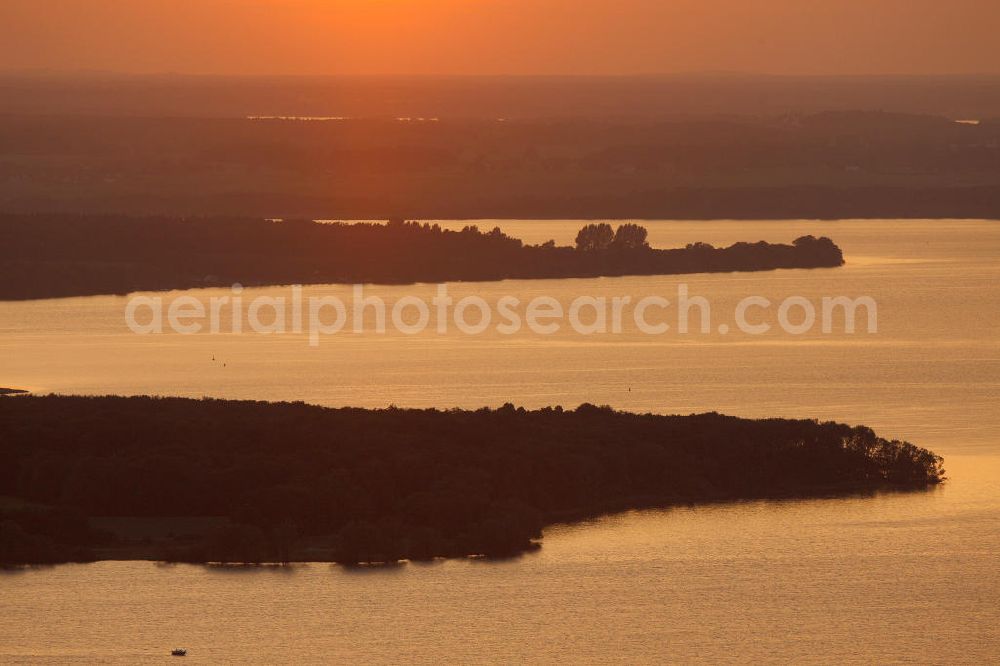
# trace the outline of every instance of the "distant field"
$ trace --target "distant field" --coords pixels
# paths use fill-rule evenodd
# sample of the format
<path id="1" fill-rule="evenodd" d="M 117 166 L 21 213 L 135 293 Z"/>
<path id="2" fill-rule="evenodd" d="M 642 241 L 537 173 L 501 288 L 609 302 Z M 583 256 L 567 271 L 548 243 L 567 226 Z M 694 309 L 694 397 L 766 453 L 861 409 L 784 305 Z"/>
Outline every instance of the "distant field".
<path id="1" fill-rule="evenodd" d="M 642 218 L 652 219 L 951 218 L 1000 218 L 1000 122 L 959 123 L 948 117 L 847 111 L 803 115 L 524 119 L 501 122 L 495 117 L 428 121 L 375 118 L 323 122 L 213 118 L 150 118 L 93 116 L 0 115 L 0 212 L 51 212 L 198 215 L 208 214 L 359 219 L 415 218 L 422 219 L 553 219 Z"/>

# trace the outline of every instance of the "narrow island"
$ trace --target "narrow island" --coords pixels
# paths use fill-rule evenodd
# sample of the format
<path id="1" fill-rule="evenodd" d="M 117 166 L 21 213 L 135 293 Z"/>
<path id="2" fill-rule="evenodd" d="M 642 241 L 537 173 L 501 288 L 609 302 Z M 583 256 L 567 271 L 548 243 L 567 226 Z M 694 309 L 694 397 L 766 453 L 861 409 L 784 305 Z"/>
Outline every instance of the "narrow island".
<path id="1" fill-rule="evenodd" d="M 496 228 L 486 233 L 471 225 L 460 231 L 443 230 L 439 225 L 398 220 L 388 223 L 322 223 L 309 220 L 280 221 L 248 218 L 185 218 L 57 215 L 0 215 L 0 301 L 220 286 L 343 283 L 374 283 L 393 284 L 671 274 L 833 267 L 844 264 L 842 252 L 828 237 L 803 236 L 790 244 L 738 243 L 722 249 L 701 242 L 675 249 L 655 249 L 648 246 L 646 229 L 632 222 L 615 227 L 607 223 L 588 224 L 581 229 L 574 246 L 557 246 L 554 241 L 529 246 Z"/>
<path id="2" fill-rule="evenodd" d="M 28 391 L 22 389 L 4 388 L 0 388 L 0 396 L 9 395 L 18 395 L 28 393 Z"/>
<path id="3" fill-rule="evenodd" d="M 242 564 L 329 561 L 346 564 L 385 563 L 441 557 L 512 556 L 537 547 L 543 526 L 624 510 L 752 499 L 826 497 L 890 490 L 921 490 L 943 482 L 942 458 L 907 442 L 882 439 L 867 427 L 784 419 L 751 420 L 710 413 L 680 417 L 628 413 L 586 404 L 570 411 L 557 407 L 531 411 L 509 405 L 480 410 L 330 409 L 305 404 L 139 397 L 74 397 L 26 395 L 0 401 L 0 561 L 8 565 L 122 559 Z"/>

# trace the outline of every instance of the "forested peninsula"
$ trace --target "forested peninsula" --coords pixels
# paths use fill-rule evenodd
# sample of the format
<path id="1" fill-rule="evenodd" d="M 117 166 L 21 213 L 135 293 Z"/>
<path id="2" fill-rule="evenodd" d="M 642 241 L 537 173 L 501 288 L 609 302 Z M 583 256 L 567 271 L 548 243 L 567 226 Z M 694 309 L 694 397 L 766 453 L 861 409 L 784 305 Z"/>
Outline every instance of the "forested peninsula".
<path id="1" fill-rule="evenodd" d="M 61 215 L 0 215 L 0 301 L 220 286 L 343 283 L 373 283 L 392 284 L 697 273 L 842 266 L 843 253 L 829 238 L 804 236 L 789 244 L 739 242 L 723 249 L 701 242 L 674 249 L 655 249 L 648 246 L 646 229 L 632 222 L 614 228 L 608 223 L 588 224 L 581 229 L 574 246 L 557 246 L 554 241 L 529 246 L 496 228 L 485 233 L 472 224 L 459 231 L 446 230 L 435 224 L 398 220 L 387 223 L 322 223 L 309 220 L 270 220 L 250 218 L 184 218 Z"/>
<path id="2" fill-rule="evenodd" d="M 140 397 L 74 397 L 25 395 L 0 398 L 0 562 L 9 565 L 121 559 L 250 564 L 313 561 L 384 563 L 440 557 L 512 556 L 537 547 L 543 526 L 622 510 L 753 499 L 835 496 L 861 492 L 925 489 L 943 481 L 942 458 L 913 444 L 880 438 L 869 428 L 808 420 L 742 419 L 713 413 L 685 416 L 634 414 L 586 404 L 571 410 L 555 407 L 531 411 L 509 405 L 483 410 L 332 409 L 302 404 Z"/>

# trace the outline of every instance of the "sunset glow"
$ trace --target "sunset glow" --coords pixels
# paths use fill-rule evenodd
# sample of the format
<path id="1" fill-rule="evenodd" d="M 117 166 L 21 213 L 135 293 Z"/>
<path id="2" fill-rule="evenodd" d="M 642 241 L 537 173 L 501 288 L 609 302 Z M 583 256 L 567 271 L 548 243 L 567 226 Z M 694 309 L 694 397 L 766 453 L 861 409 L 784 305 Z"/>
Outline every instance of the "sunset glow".
<path id="1" fill-rule="evenodd" d="M 0 664 L 126 663 L 313 664 L 1000 664 L 1000 29 L 1000 0 L 0 0 Z"/>
<path id="2" fill-rule="evenodd" d="M 1000 47 L 995 37 L 1000 5 L 989 0 L 960 0 L 943 4 L 934 0 L 760 0 L 334 0 L 62 0 L 57 4 L 32 0 L 5 0 L 0 7 L 0 60 L 7 69 L 88 69 L 141 72 L 315 74 L 604 74 L 709 71 L 753 71 L 771 73 L 961 73 L 994 71 L 1000 61 Z"/>

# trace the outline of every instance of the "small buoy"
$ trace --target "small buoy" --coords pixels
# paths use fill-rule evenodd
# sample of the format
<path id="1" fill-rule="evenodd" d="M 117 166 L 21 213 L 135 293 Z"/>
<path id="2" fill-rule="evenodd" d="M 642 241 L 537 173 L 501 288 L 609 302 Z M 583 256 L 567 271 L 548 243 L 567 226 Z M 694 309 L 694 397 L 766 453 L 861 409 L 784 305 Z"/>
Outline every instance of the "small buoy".
<path id="1" fill-rule="evenodd" d="M 171 656 L 187 656 L 187 650 L 182 648 L 176 648 L 171 651 Z"/>

